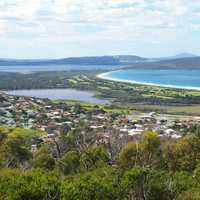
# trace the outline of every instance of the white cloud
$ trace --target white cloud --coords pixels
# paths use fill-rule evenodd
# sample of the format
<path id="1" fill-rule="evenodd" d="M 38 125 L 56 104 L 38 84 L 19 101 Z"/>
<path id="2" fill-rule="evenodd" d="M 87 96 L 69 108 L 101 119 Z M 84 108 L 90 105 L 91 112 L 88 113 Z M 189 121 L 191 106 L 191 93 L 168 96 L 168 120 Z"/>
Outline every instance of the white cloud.
<path id="1" fill-rule="evenodd" d="M 0 16 L 3 17 L 13 17 L 25 19 L 29 20 L 31 18 L 36 16 L 37 12 L 42 4 L 42 0 L 25 0 L 27 1 L 21 0 L 1 0 L 0 9 L 1 9 Z"/>
<path id="2" fill-rule="evenodd" d="M 183 0 L 155 0 L 151 1 L 143 0 L 95 0 L 97 1 L 89 0 L 20 0 L 1 0 L 0 7 L 1 11 L 0 14 L 0 18 L 17 18 L 21 20 L 28 21 L 34 21 L 36 23 L 40 22 L 41 23 L 46 20 L 52 20 L 56 22 L 58 20 L 66 22 L 65 26 L 70 26 L 74 23 L 92 23 L 96 24 L 97 23 L 101 26 L 105 26 L 111 23 L 117 26 L 123 22 L 123 23 L 130 19 L 134 22 L 143 27 L 147 24 L 149 28 L 149 22 L 157 24 L 161 20 L 165 23 L 172 23 L 172 20 L 176 21 L 175 17 L 179 17 L 187 14 L 192 10 L 191 5 L 187 3 L 189 1 Z"/>
<path id="3" fill-rule="evenodd" d="M 171 38 L 175 37 L 178 29 L 184 29 L 189 27 L 192 29 L 198 29 L 199 25 L 191 26 L 194 20 L 200 18 L 199 12 L 200 8 L 200 2 L 197 1 L 193 2 L 189 0 L 94 0 L 12 0 L 0 0 L 0 33 L 6 37 L 19 38 L 21 32 L 21 39 L 46 40 L 54 42 L 79 41 L 81 40 L 86 41 L 92 40 L 93 41 L 101 39 L 110 40 L 116 40 L 120 38 L 122 40 L 146 40 L 157 37 L 156 41 L 160 40 L 168 35 Z"/>

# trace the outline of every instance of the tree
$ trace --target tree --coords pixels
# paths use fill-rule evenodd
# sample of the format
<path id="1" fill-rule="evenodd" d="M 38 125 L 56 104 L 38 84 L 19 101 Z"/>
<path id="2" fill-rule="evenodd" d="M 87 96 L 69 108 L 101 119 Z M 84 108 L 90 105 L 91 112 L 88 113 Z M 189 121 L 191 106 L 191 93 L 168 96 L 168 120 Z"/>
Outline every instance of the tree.
<path id="1" fill-rule="evenodd" d="M 148 172 L 146 169 L 138 167 L 136 167 L 126 172 L 123 178 L 122 183 L 124 191 L 125 199 L 132 200 L 132 199 L 137 200 L 147 199 L 146 198 L 146 194 L 147 192 L 145 188 L 147 183 L 147 178 Z"/>
<path id="2" fill-rule="evenodd" d="M 59 194 L 60 196 L 60 182 L 59 178 L 56 174 L 52 172 L 52 173 L 40 170 L 23 171 L 14 169 L 10 170 L 1 170 L 0 173 L 0 199 L 3 200 L 54 200 L 58 200 L 60 199 Z"/>
<path id="3" fill-rule="evenodd" d="M 158 200 L 162 199 L 163 200 L 170 200 L 175 199 L 176 195 L 175 195 L 174 181 L 172 176 L 166 171 L 162 171 L 155 169 L 157 170 L 153 170 L 149 171 L 147 178 L 146 185 L 146 199 L 151 200 Z"/>
<path id="4" fill-rule="evenodd" d="M 88 170 L 92 168 L 96 168 L 103 165 L 107 164 L 109 160 L 109 155 L 105 148 L 102 146 L 92 146 L 81 155 L 80 160 L 80 164 L 82 169 L 84 170 Z"/>
<path id="5" fill-rule="evenodd" d="M 66 179 L 63 183 L 61 187 L 61 200 L 93 200 L 111 200 L 122 199 L 122 197 L 120 194 L 120 187 L 118 182 L 117 181 L 117 176 L 113 169 L 107 167 L 105 168 L 97 169 L 97 170 L 84 173 L 85 174 L 79 174 L 78 176 L 74 176 L 73 178 Z"/>
<path id="6" fill-rule="evenodd" d="M 176 173 L 172 175 L 173 181 L 172 187 L 174 191 L 176 199 L 180 194 L 181 194 L 186 191 L 190 190 L 195 187 L 199 187 L 198 184 L 199 183 L 195 180 L 195 176 L 191 176 L 193 175 L 189 172 L 185 171 L 181 171 L 177 172 L 174 172 Z"/>
<path id="7" fill-rule="evenodd" d="M 32 156 L 32 155 L 30 151 L 26 145 L 26 142 L 24 137 L 20 135 L 10 134 L 1 146 L 1 154 L 3 157 L 4 162 L 4 166 L 9 167 L 19 167 L 24 165 L 26 161 L 29 161 Z"/>
<path id="8" fill-rule="evenodd" d="M 136 142 L 129 142 L 128 144 L 124 146 L 119 155 L 119 165 L 123 168 L 131 168 L 135 166 L 141 165 L 141 158 L 142 154 L 141 156 L 142 151 L 140 143 Z"/>
<path id="9" fill-rule="evenodd" d="M 79 159 L 80 159 L 79 153 L 78 153 L 75 151 L 70 151 L 65 154 L 64 154 L 60 160 L 58 160 L 57 164 L 59 171 L 63 173 L 65 175 L 66 175 L 78 172 L 79 171 L 80 163 Z"/>
<path id="10" fill-rule="evenodd" d="M 126 145 L 124 147 L 121 151 L 119 155 L 119 162 L 120 166 L 126 168 L 130 168 L 136 166 L 140 166 L 144 167 L 155 168 L 161 165 L 162 161 L 162 154 L 160 145 L 160 141 L 156 133 L 149 132 L 145 133 L 144 134 L 142 141 L 138 141 L 130 142 Z"/>
<path id="11" fill-rule="evenodd" d="M 143 139 L 141 143 L 142 149 L 142 160 L 143 166 L 152 168 L 153 167 L 157 167 L 161 165 L 162 161 L 161 143 L 159 138 L 158 137 L 157 133 L 151 132 L 147 132 L 145 133 L 144 134 Z"/>
<path id="12" fill-rule="evenodd" d="M 167 145 L 164 152 L 165 157 L 168 168 L 174 172 L 180 170 L 193 171 L 200 160 L 200 139 L 197 135 L 191 134 L 186 136 L 177 142 L 172 144 Z"/>
<path id="13" fill-rule="evenodd" d="M 175 193 L 172 186 L 173 186 L 173 179 L 167 172 L 163 171 L 156 170 L 152 170 L 140 167 L 135 167 L 131 169 L 126 171 L 122 179 L 122 185 L 124 192 L 124 199 L 129 200 L 160 200 L 160 199 L 164 200 L 168 200 L 175 199 Z"/>
<path id="14" fill-rule="evenodd" d="M 35 153 L 37 154 L 35 154 L 33 159 L 32 162 L 33 167 L 38 168 L 44 169 L 53 170 L 55 166 L 55 161 L 54 159 L 49 152 L 47 147 L 45 146 L 43 147 L 41 147 L 38 152 Z"/>

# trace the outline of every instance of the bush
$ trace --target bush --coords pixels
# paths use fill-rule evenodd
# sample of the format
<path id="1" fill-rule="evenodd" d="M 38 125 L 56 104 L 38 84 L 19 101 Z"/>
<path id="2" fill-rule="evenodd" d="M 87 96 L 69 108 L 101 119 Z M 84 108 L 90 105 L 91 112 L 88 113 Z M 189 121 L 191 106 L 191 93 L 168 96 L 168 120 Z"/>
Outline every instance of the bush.
<path id="1" fill-rule="evenodd" d="M 23 172 L 19 170 L 1 170 L 0 173 L 0 199 L 5 200 L 46 200 L 53 199 L 58 200 L 59 198 L 59 192 L 60 182 L 58 177 L 53 173 L 47 173 L 41 170 L 36 170 Z"/>

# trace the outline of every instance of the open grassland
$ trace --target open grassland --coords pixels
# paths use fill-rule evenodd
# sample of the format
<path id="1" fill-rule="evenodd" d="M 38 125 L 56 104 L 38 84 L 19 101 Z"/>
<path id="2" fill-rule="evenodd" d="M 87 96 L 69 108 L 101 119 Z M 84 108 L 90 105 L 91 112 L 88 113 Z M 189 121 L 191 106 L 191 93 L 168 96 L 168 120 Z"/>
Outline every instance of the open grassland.
<path id="1" fill-rule="evenodd" d="M 200 105 L 181 106 L 167 106 L 151 105 L 137 105 L 139 106 L 135 106 L 135 109 L 142 112 L 149 112 L 154 111 L 158 113 L 166 113 L 170 114 L 187 115 L 196 116 L 200 116 Z"/>

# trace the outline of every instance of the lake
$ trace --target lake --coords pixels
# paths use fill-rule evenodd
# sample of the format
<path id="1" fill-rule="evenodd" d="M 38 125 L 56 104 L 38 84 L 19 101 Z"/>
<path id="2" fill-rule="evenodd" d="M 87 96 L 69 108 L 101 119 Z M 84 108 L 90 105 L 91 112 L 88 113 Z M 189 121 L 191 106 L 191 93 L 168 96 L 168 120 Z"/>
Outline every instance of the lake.
<path id="1" fill-rule="evenodd" d="M 47 98 L 53 100 L 73 100 L 86 102 L 96 104 L 109 104 L 109 101 L 107 100 L 94 97 L 95 93 L 88 91 L 81 91 L 73 89 L 40 89 L 34 90 L 36 89 L 32 89 L 30 90 L 19 90 L 5 91 L 7 94 L 17 96 L 25 96 L 41 98 Z"/>
<path id="2" fill-rule="evenodd" d="M 120 81 L 134 83 L 142 84 L 155 85 L 177 88 L 189 89 L 193 89 L 200 90 L 200 70 L 198 69 L 191 70 L 177 69 L 169 69 L 165 70 L 155 69 L 133 69 L 129 70 L 123 70 L 113 71 L 106 73 L 98 75 L 98 77 L 109 80 Z"/>

